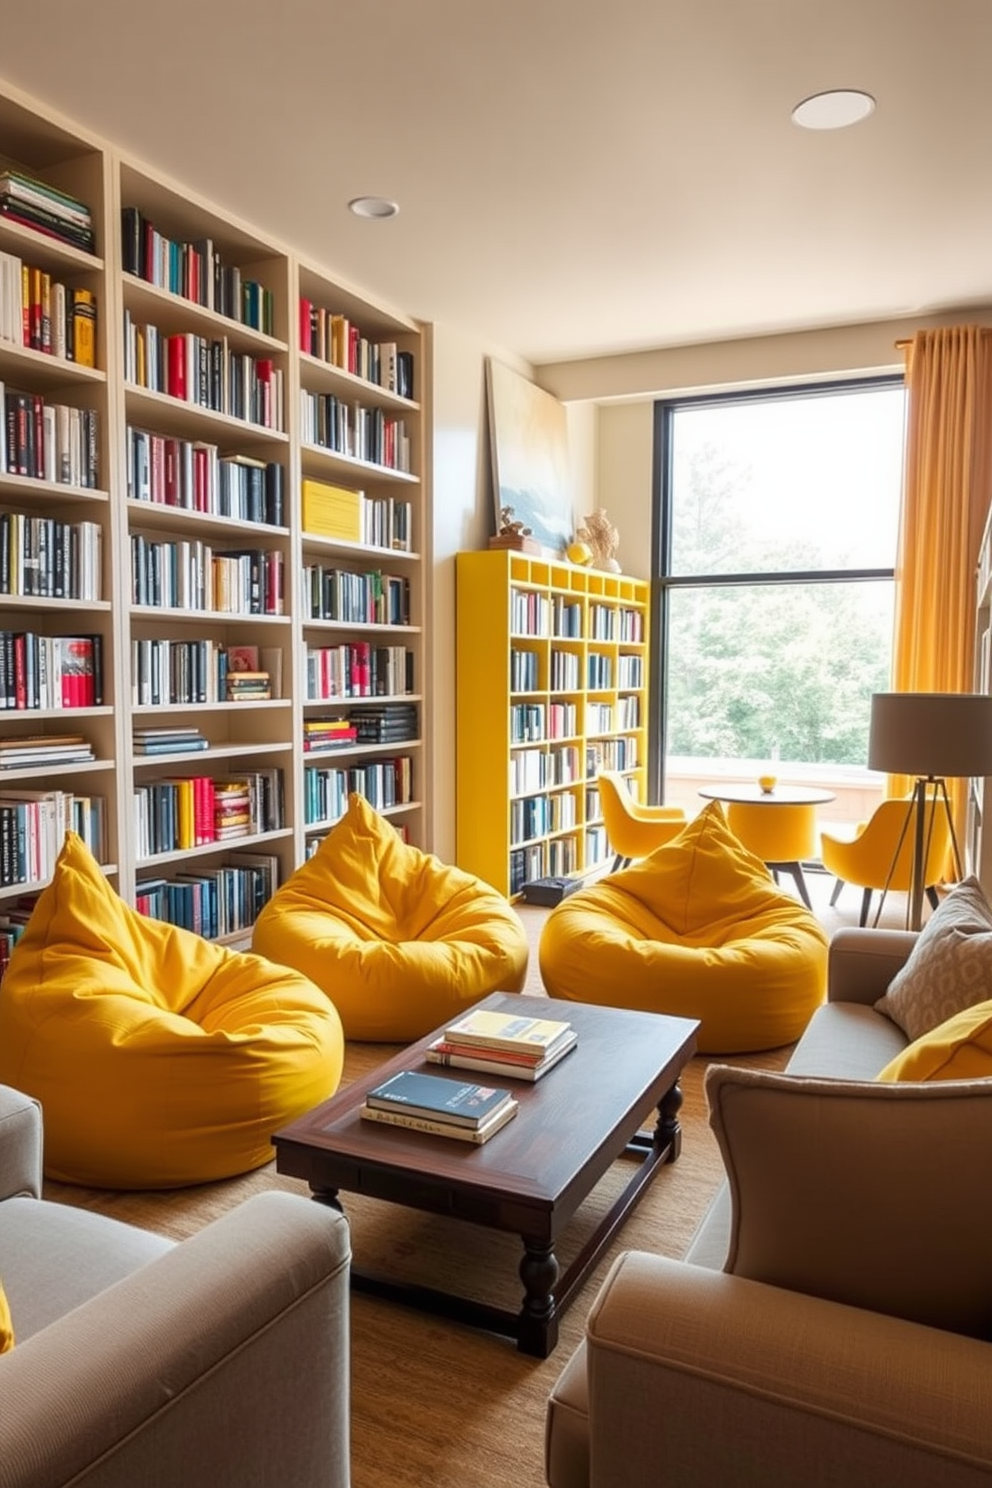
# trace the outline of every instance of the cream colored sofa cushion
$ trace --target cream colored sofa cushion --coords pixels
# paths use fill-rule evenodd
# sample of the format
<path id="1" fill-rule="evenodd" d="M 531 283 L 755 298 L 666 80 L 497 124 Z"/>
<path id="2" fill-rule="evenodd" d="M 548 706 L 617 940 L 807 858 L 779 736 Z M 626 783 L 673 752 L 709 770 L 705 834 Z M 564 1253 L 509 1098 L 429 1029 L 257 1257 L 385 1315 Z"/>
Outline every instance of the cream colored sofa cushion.
<path id="1" fill-rule="evenodd" d="M 709 1068 L 705 1081 L 712 1125 L 723 1155 L 732 1196 L 732 1222 L 726 1270 L 773 1285 L 985 1339 L 992 1336 L 992 1185 L 974 1179 L 985 1171 L 992 1144 L 992 1081 L 895 1084 L 814 1078 L 719 1066 Z"/>
<path id="2" fill-rule="evenodd" d="M 926 923 L 904 967 L 893 978 L 884 996 L 875 1003 L 876 1009 L 897 1023 L 911 1041 L 922 1037 L 959 1012 L 992 996 L 992 909 L 977 878 L 972 876 L 955 886 Z"/>

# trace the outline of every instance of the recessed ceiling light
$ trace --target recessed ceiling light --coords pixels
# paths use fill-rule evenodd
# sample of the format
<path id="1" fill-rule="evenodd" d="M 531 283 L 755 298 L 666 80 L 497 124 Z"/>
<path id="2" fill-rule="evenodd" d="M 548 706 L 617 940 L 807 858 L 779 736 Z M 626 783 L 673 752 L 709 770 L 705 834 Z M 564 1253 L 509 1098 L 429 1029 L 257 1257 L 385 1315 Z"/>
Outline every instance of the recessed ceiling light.
<path id="1" fill-rule="evenodd" d="M 854 90 L 833 90 L 816 94 L 800 102 L 792 111 L 792 119 L 798 125 L 805 128 L 819 130 L 840 129 L 854 124 L 868 117 L 875 108 L 875 99 L 865 92 Z"/>
<path id="2" fill-rule="evenodd" d="M 356 216 L 374 219 L 384 219 L 397 215 L 400 206 L 395 202 L 384 198 L 373 196 L 363 196 L 351 200 L 348 204 L 349 208 Z"/>

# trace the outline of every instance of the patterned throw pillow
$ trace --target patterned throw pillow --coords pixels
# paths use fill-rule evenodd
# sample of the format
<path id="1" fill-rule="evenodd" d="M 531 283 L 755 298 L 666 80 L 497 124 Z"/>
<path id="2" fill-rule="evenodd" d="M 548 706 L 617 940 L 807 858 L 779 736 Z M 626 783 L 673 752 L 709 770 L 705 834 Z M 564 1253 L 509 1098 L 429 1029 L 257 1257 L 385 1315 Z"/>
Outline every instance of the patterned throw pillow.
<path id="1" fill-rule="evenodd" d="M 894 977 L 885 995 L 875 1003 L 875 1008 L 898 1024 L 913 1042 L 963 1010 L 992 997 L 992 909 L 977 878 L 969 877 L 953 888 L 927 921 L 904 967 Z"/>

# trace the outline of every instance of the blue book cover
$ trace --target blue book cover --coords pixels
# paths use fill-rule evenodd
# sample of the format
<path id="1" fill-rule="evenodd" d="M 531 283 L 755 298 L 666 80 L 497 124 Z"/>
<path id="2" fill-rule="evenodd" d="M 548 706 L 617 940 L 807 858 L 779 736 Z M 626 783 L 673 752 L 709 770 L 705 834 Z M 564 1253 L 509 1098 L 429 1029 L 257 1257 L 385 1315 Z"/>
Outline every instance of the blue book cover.
<path id="1" fill-rule="evenodd" d="M 366 1104 L 372 1109 L 403 1110 L 464 1126 L 477 1127 L 512 1098 L 510 1090 L 411 1071 L 404 1071 L 366 1093 Z"/>

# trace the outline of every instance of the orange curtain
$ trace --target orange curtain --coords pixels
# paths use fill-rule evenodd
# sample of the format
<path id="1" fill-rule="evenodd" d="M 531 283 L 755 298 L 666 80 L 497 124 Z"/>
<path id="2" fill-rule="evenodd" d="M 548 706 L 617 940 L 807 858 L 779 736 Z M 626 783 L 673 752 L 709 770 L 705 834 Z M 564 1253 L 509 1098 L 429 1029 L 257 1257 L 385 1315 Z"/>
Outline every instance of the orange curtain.
<path id="1" fill-rule="evenodd" d="M 897 555 L 892 686 L 895 691 L 932 692 L 972 692 L 977 555 L 992 495 L 992 330 L 974 325 L 919 331 L 906 348 L 907 420 L 903 503 Z M 964 842 L 966 804 L 958 789 L 954 812 L 959 844 Z M 910 788 L 910 781 L 893 777 L 889 789 L 900 795 Z"/>

